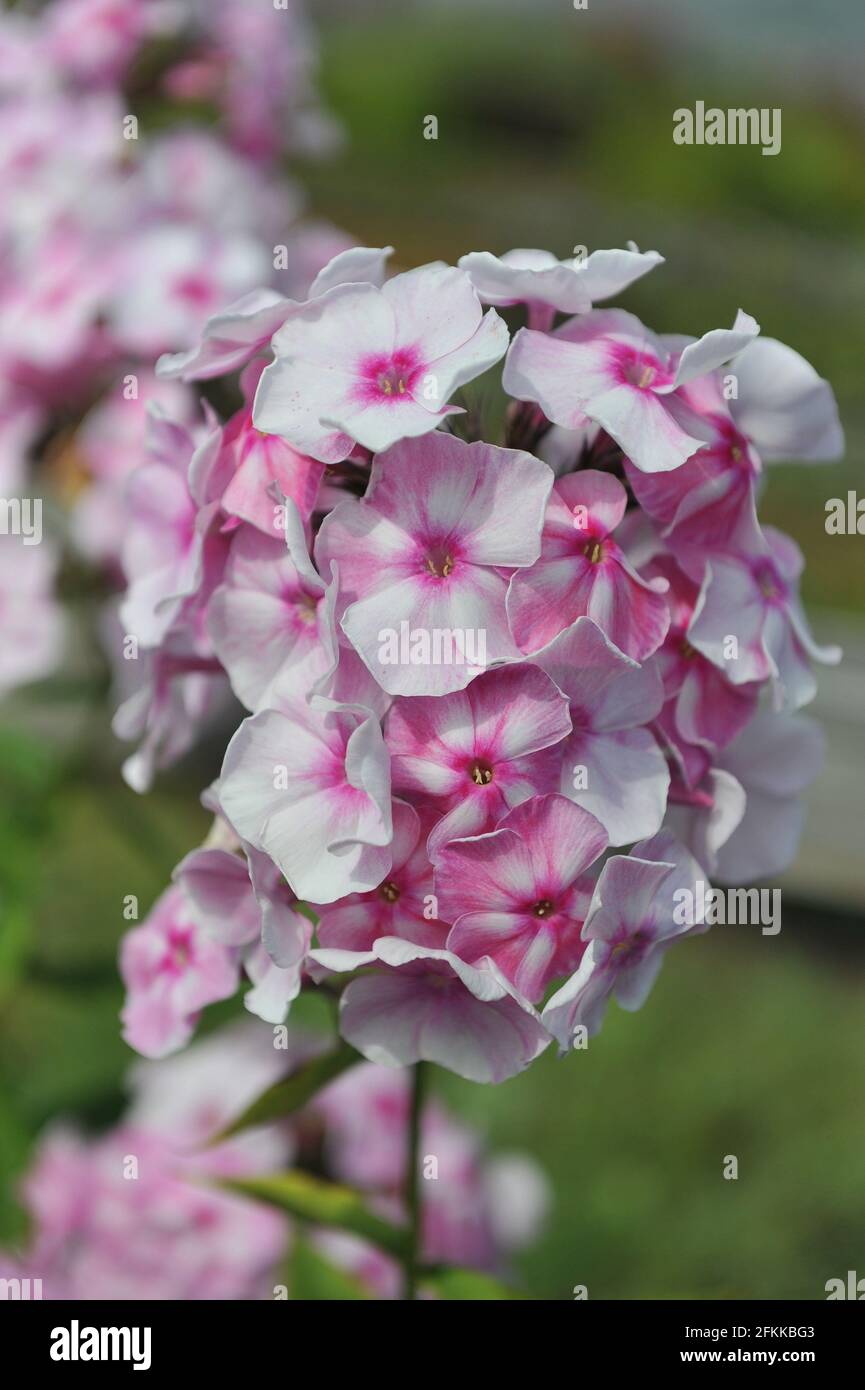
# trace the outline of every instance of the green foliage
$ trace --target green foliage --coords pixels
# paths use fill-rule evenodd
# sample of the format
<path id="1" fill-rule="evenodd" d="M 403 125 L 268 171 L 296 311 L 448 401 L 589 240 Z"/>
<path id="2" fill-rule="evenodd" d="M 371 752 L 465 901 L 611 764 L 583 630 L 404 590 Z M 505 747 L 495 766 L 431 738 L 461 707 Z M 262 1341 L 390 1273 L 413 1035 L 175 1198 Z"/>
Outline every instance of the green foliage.
<path id="1" fill-rule="evenodd" d="M 488 1274 L 470 1269 L 451 1267 L 442 1267 L 438 1269 L 421 1272 L 421 1284 L 430 1288 L 442 1299 L 448 1301 L 499 1301 L 522 1300 L 525 1296 L 509 1288 Z"/>
<path id="2" fill-rule="evenodd" d="M 370 1241 L 391 1255 L 402 1259 L 407 1251 L 407 1232 L 385 1220 L 372 1210 L 362 1196 L 348 1187 L 330 1183 L 305 1173 L 295 1171 L 254 1178 L 224 1180 L 221 1185 L 228 1189 L 254 1198 L 277 1208 L 302 1221 L 342 1230 Z"/>
<path id="3" fill-rule="evenodd" d="M 335 1266 L 301 1235 L 296 1235 L 288 1266 L 288 1286 L 291 1299 L 302 1301 L 360 1301 L 369 1300 L 371 1296 L 362 1283 L 351 1275 Z"/>

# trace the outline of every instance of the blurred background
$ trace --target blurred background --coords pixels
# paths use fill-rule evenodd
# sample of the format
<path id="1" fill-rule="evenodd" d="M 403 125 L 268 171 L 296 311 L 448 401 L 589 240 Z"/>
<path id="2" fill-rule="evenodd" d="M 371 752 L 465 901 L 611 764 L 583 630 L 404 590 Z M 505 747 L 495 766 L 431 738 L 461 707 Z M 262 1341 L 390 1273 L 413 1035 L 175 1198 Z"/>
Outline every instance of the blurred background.
<path id="1" fill-rule="evenodd" d="M 541 246 L 567 256 L 574 245 L 657 248 L 667 263 L 627 293 L 625 303 L 657 331 L 695 334 L 731 322 L 739 306 L 808 358 L 835 387 L 849 446 L 844 463 L 772 468 L 761 516 L 794 535 L 807 557 L 804 591 L 817 640 L 842 642 L 848 659 L 838 670 L 820 670 L 821 693 L 812 711 L 828 730 L 827 771 L 812 793 L 801 858 L 783 881 L 783 931 L 772 939 L 746 927 L 721 928 L 671 954 L 649 1003 L 637 1017 L 614 1010 L 590 1049 L 559 1062 L 552 1054 L 503 1088 L 477 1088 L 440 1073 L 437 1085 L 497 1145 L 533 1152 L 550 1177 L 556 1198 L 546 1233 L 520 1261 L 521 1282 L 536 1295 L 565 1299 L 582 1283 L 592 1298 L 821 1298 L 826 1280 L 865 1266 L 865 1137 L 863 783 L 865 768 L 865 577 L 862 537 L 826 535 L 825 503 L 863 486 L 865 270 L 865 8 L 856 0 L 722 0 L 590 0 L 583 11 L 567 0 L 426 0 L 318 2 L 311 8 L 321 47 L 320 89 L 345 138 L 327 158 L 297 163 L 313 213 L 346 228 L 361 245 L 394 244 L 402 267 L 479 249 Z M 119 1114 L 130 1053 L 119 1038 L 116 960 L 124 895 L 136 893 L 145 909 L 208 826 L 196 798 L 218 767 L 219 741 L 201 747 L 142 799 L 123 786 L 118 769 L 124 750 L 111 739 L 107 674 L 86 641 L 75 642 L 64 673 L 0 704 L 0 1170 L 0 1245 L 23 1228 L 14 1185 L 42 1125 L 60 1113 L 97 1128 Z M 679 147 L 672 143 L 673 110 L 701 100 L 708 106 L 782 108 L 782 151 L 772 159 L 753 147 Z M 241 1000 L 207 1011 L 205 1031 L 242 1010 Z M 739 1158 L 738 1181 L 722 1179 L 726 1155 Z M 438 139 L 422 137 L 428 115 L 438 119 Z M 72 586 L 69 596 L 85 610 L 89 597 Z"/>

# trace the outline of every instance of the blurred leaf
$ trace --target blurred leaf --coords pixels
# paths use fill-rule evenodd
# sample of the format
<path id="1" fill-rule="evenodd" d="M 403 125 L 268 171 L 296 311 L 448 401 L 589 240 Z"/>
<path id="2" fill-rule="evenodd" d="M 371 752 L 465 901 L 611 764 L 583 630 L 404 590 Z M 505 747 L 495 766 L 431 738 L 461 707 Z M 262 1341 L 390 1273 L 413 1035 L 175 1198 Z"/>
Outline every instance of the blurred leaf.
<path id="1" fill-rule="evenodd" d="M 285 1117 L 301 1108 L 324 1086 L 362 1059 L 361 1054 L 344 1041 L 337 1048 L 304 1064 L 289 1077 L 276 1083 L 262 1094 L 234 1121 L 211 1142 L 217 1143 L 245 1129 Z"/>
<path id="2" fill-rule="evenodd" d="M 421 1271 L 421 1283 L 434 1289 L 444 1301 L 491 1301 L 524 1300 L 526 1296 L 504 1285 L 488 1274 L 470 1269 L 454 1267 L 441 1267 L 431 1271 Z"/>
<path id="3" fill-rule="evenodd" d="M 359 1280 L 335 1266 L 304 1238 L 299 1236 L 295 1241 L 289 1268 L 291 1299 L 311 1301 L 354 1301 L 367 1300 L 372 1296 Z"/>
<path id="4" fill-rule="evenodd" d="M 256 1199 L 278 1208 L 301 1220 L 346 1231 L 372 1242 L 388 1253 L 402 1259 L 407 1252 L 408 1238 L 407 1232 L 380 1217 L 367 1206 L 363 1197 L 353 1189 L 330 1183 L 302 1172 L 290 1172 L 255 1178 L 223 1180 L 221 1185 L 228 1189 Z"/>

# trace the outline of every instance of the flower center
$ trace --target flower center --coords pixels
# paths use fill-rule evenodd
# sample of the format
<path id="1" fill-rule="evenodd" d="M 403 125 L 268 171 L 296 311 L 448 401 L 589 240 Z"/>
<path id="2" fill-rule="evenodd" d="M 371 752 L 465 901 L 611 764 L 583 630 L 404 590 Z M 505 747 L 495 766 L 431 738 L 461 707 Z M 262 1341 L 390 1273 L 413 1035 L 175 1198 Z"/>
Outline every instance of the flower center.
<path id="1" fill-rule="evenodd" d="M 619 965 L 638 953 L 650 939 L 646 932 L 641 930 L 620 941 L 613 946 L 609 959 Z"/>
<path id="2" fill-rule="evenodd" d="M 684 660 L 690 661 L 698 656 L 698 652 L 687 638 L 683 638 L 680 645 L 680 654 Z"/>
<path id="3" fill-rule="evenodd" d="M 764 596 L 769 599 L 775 599 L 783 596 L 784 588 L 773 566 L 764 563 L 757 571 L 756 578 L 759 587 Z"/>
<path id="4" fill-rule="evenodd" d="M 473 783 L 478 786 L 487 786 L 493 781 L 493 768 L 486 762 L 477 758 L 471 765 L 469 769 L 469 776 Z"/>
<path id="5" fill-rule="evenodd" d="M 387 371 L 380 373 L 377 380 L 378 388 L 386 395 L 404 395 L 407 389 L 405 376 L 396 368 L 392 368 Z"/>
<path id="6" fill-rule="evenodd" d="M 601 541 L 590 541 L 583 549 L 583 555 L 588 559 L 591 564 L 598 564 L 603 557 L 603 547 Z"/>
<path id="7" fill-rule="evenodd" d="M 296 601 L 296 607 L 299 618 L 304 624 L 309 625 L 315 624 L 317 617 L 317 601 L 313 596 L 306 594 L 302 594 Z"/>
<path id="8" fill-rule="evenodd" d="M 623 363 L 622 375 L 626 383 L 640 390 L 645 390 L 650 388 L 658 375 L 658 363 L 647 355 L 635 353 Z"/>
<path id="9" fill-rule="evenodd" d="M 553 911 L 553 904 L 551 900 L 545 898 L 537 901 L 532 908 L 532 914 L 539 918 L 545 918 L 551 915 Z"/>
<path id="10" fill-rule="evenodd" d="M 389 903 L 394 903 L 400 898 L 400 888 L 391 880 L 386 880 L 379 886 L 379 893 L 384 900 Z"/>
<path id="11" fill-rule="evenodd" d="M 411 398 L 412 386 L 422 370 L 420 355 L 415 347 L 403 347 L 386 354 L 372 354 L 362 359 L 358 366 L 358 374 L 361 382 L 360 395 L 368 404 L 385 400 L 394 401 Z"/>
<path id="12" fill-rule="evenodd" d="M 446 578 L 452 573 L 455 567 L 455 562 L 451 553 L 447 551 L 430 551 L 425 558 L 425 567 L 431 575 L 440 578 Z"/>

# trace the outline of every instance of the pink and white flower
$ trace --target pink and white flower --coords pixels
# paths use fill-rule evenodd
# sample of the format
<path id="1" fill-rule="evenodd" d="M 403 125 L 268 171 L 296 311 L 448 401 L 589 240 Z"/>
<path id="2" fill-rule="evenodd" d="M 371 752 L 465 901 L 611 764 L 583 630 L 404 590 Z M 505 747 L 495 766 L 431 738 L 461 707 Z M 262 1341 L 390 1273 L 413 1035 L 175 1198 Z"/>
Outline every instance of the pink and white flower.
<path id="1" fill-rule="evenodd" d="M 294 697 L 281 700 L 279 708 L 267 709 L 244 721 L 228 745 L 220 782 L 220 799 L 226 816 L 242 839 L 272 857 L 299 898 L 327 904 L 355 892 L 368 892 L 382 881 L 392 865 L 392 827 L 389 762 L 377 717 L 361 706 L 343 705 L 317 696 L 310 702 Z"/>
<path id="2" fill-rule="evenodd" d="M 423 946 L 442 947 L 448 932 L 448 923 L 440 918 L 438 901 L 433 892 L 433 869 L 427 853 L 427 835 L 435 818 L 428 811 L 423 817 L 407 802 L 395 798 L 393 805 L 392 865 L 385 879 L 375 888 L 367 893 L 351 895 L 335 903 L 316 907 L 319 917 L 317 937 L 321 947 L 366 951 L 382 936 L 396 936 Z"/>
<path id="3" fill-rule="evenodd" d="M 587 417 L 606 430 L 636 467 L 650 473 L 674 470 L 689 458 L 704 442 L 688 433 L 676 418 L 678 389 L 726 362 L 745 348 L 760 330 L 754 319 L 740 310 L 732 329 L 711 331 L 698 340 L 657 338 L 634 316 L 621 310 L 602 310 L 568 321 L 552 335 L 522 328 L 511 345 L 503 376 L 504 389 L 520 400 L 538 402 L 551 422 L 569 429 L 581 429 Z"/>
<path id="4" fill-rule="evenodd" d="M 608 845 L 607 833 L 596 818 L 556 793 L 527 800 L 510 812 L 492 833 L 451 841 L 437 852 L 435 881 L 441 913 L 454 924 L 446 942 L 449 951 L 472 963 L 488 956 L 525 997 L 536 1003 L 551 980 L 575 969 L 585 948 L 580 936 L 595 883 L 586 872 Z"/>
<path id="5" fill-rule="evenodd" d="M 590 618 L 582 617 L 532 657 L 567 697 L 573 730 L 562 744 L 560 791 L 603 823 L 613 845 L 627 844 L 659 830 L 666 806 L 669 776 L 666 760 L 648 726 L 659 714 L 663 703 L 663 688 L 656 664 L 640 665 L 618 649 Z"/>
<path id="6" fill-rule="evenodd" d="M 660 555 L 653 559 L 647 569 L 666 578 L 670 586 L 667 597 L 671 618 L 670 629 L 654 660 L 663 678 L 664 708 L 657 717 L 657 727 L 679 763 L 688 784 L 698 783 L 712 761 L 713 752 L 726 747 L 755 715 L 760 686 L 756 683 L 734 684 L 726 670 L 717 666 L 692 644 L 689 636 L 700 591 L 669 555 Z"/>
<path id="7" fill-rule="evenodd" d="M 269 693 L 276 682 L 281 693 L 309 696 L 316 681 L 328 672 L 336 660 L 332 632 L 332 608 L 335 596 L 316 572 L 308 556 L 300 515 L 290 502 L 282 504 L 287 518 L 286 539 L 268 538 L 251 526 L 244 526 L 234 533 L 222 581 L 209 600 L 207 615 L 208 629 L 216 653 L 228 673 L 237 696 L 251 711 L 268 702 Z"/>
<path id="8" fill-rule="evenodd" d="M 264 434 L 253 426 L 251 401 L 263 364 L 253 363 L 241 381 L 248 404 L 225 425 L 222 436 L 222 451 L 233 474 L 221 500 L 223 508 L 230 516 L 248 522 L 270 537 L 282 531 L 283 500 L 287 498 L 296 505 L 304 522 L 308 521 L 316 505 L 325 470 L 322 464 L 299 453 L 278 436 Z"/>
<path id="9" fill-rule="evenodd" d="M 593 302 L 615 296 L 664 260 L 656 251 L 641 253 L 631 242 L 628 250 L 610 249 L 595 250 L 589 256 L 558 260 L 551 252 L 534 249 L 514 249 L 499 257 L 487 252 L 472 252 L 460 258 L 458 265 L 469 275 L 481 301 L 499 307 L 522 303 L 527 304 L 531 328 L 545 329 L 551 326 L 556 311 L 571 314 L 584 313 L 591 309 Z"/>
<path id="10" fill-rule="evenodd" d="M 582 933 L 586 949 L 575 975 L 548 1000 L 541 1017 L 564 1053 L 568 1050 L 576 1028 L 584 1026 L 589 1036 L 599 1031 L 609 999 L 614 995 L 622 1008 L 635 1011 L 643 1005 L 661 968 L 665 952 L 679 938 L 706 929 L 701 923 L 687 920 L 695 914 L 679 909 L 687 903 L 677 895 L 690 892 L 692 905 L 698 900 L 697 885 L 704 871 L 670 832 L 665 831 L 636 845 L 629 856 L 615 856 L 608 860 L 601 872 Z"/>
<path id="11" fill-rule="evenodd" d="M 658 649 L 670 622 L 663 594 L 667 581 L 642 579 L 612 535 L 625 516 L 628 497 L 622 484 L 611 475 L 588 469 L 557 479 L 546 510 L 538 563 L 513 575 L 508 591 L 507 612 L 515 640 L 523 652 L 535 652 L 582 615 L 593 619 L 615 645 L 635 660 L 642 660 Z"/>
<path id="12" fill-rule="evenodd" d="M 24 536 L 3 533 L 0 537 L 0 697 L 19 686 L 48 677 L 59 666 L 64 650 L 64 621 L 62 612 L 53 594 L 53 585 L 57 564 L 56 552 L 46 541 L 31 545 Z"/>
<path id="13" fill-rule="evenodd" d="M 144 923 L 127 934 L 121 946 L 120 969 L 128 993 L 122 1014 L 124 1040 L 146 1057 L 163 1057 L 183 1046 L 190 1039 L 203 1006 L 234 995 L 239 981 L 239 959 L 236 951 L 217 942 L 196 926 L 182 891 L 173 885 L 158 899 Z"/>
<path id="14" fill-rule="evenodd" d="M 520 995 L 489 959 L 472 967 L 449 951 L 428 948 L 392 937 L 380 937 L 367 952 L 315 950 L 310 957 L 326 970 L 340 973 L 375 964 L 382 969 L 349 982 L 340 998 L 340 1031 L 368 1060 L 392 1067 L 407 1066 L 422 1060 L 436 1063 L 471 1081 L 498 1083 L 525 1069 L 550 1042 L 533 1007 Z"/>
<path id="15" fill-rule="evenodd" d="M 357 443 L 377 453 L 400 440 L 428 433 L 458 408 L 447 403 L 455 390 L 499 361 L 507 349 L 508 329 L 493 309 L 484 314 L 469 278 L 460 270 L 438 264 L 407 271 L 379 287 L 368 283 L 338 284 L 293 310 L 272 340 L 276 361 L 263 373 L 253 410 L 256 427 L 282 436 L 303 453 L 331 464 L 347 458 Z"/>
<path id="16" fill-rule="evenodd" d="M 728 676 L 735 686 L 772 679 L 776 707 L 798 708 L 810 701 L 817 690 L 810 660 L 835 665 L 842 658 L 839 647 L 820 647 L 813 640 L 798 595 L 798 581 L 805 561 L 795 542 L 773 527 L 764 528 L 762 547 L 757 553 L 741 558 L 716 556 L 708 563 L 689 632 L 689 642 Z"/>
<path id="17" fill-rule="evenodd" d="M 465 690 L 441 697 L 402 698 L 395 701 L 388 714 L 385 738 L 390 755 L 394 790 L 437 810 L 442 817 L 435 826 L 427 843 L 431 854 L 448 839 L 473 835 L 494 827 L 508 810 L 537 793 L 558 790 L 562 752 L 561 743 L 571 729 L 567 700 L 548 676 L 532 665 L 518 664 L 484 673 Z"/>
<path id="18" fill-rule="evenodd" d="M 818 775 L 824 760 L 824 740 L 820 726 L 807 716 L 762 710 L 727 748 L 723 750 L 699 787 L 670 806 L 668 822 L 711 876 L 724 884 L 745 884 L 774 877 L 789 867 L 795 858 L 805 821 L 805 807 L 800 795 Z"/>
<path id="19" fill-rule="evenodd" d="M 399 444 L 374 460 L 365 498 L 341 503 L 324 521 L 315 546 L 316 560 L 322 573 L 334 564 L 339 570 L 341 628 L 379 684 L 391 694 L 438 695 L 464 688 L 483 666 L 518 657 L 506 615 L 507 570 L 531 566 L 539 555 L 542 518 L 553 479 L 549 467 L 527 454 L 477 443 L 469 445 L 450 435 L 436 434 Z M 407 661 L 388 636 L 399 636 L 404 623 L 409 634 L 425 638 L 426 659 L 413 661 L 411 648 Z M 464 659 L 434 659 L 436 633 L 452 639 L 455 631 L 464 634 Z M 476 650 L 468 654 L 468 638 Z"/>
<path id="20" fill-rule="evenodd" d="M 251 290 L 207 319 L 202 329 L 198 344 L 188 351 L 164 354 L 157 364 L 158 376 L 188 381 L 202 380 L 225 375 L 242 367 L 265 350 L 291 310 L 297 307 L 297 302 L 266 287 Z M 309 299 L 316 298 L 335 285 L 359 280 L 379 285 L 383 283 L 387 260 L 393 248 L 373 248 L 351 247 L 336 254 L 318 273 L 309 290 Z"/>

